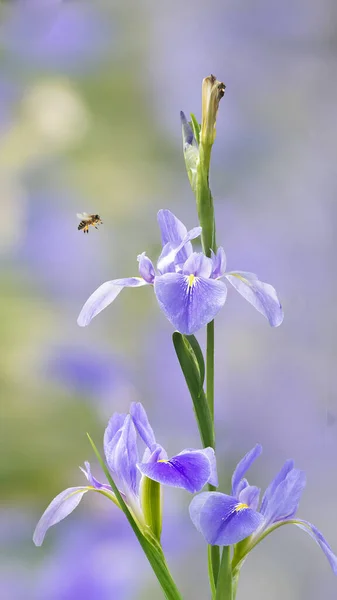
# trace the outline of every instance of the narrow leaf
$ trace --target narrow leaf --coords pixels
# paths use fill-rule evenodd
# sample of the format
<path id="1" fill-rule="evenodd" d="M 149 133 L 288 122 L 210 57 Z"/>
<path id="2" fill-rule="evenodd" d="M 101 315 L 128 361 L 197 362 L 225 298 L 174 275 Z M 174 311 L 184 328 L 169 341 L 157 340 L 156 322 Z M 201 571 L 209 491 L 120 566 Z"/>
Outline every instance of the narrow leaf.
<path id="1" fill-rule="evenodd" d="M 204 376 L 203 369 L 200 370 L 199 362 L 196 356 L 192 346 L 186 336 L 183 335 L 178 332 L 174 332 L 173 337 L 173 344 L 191 396 L 202 442 L 205 447 L 214 447 L 214 430 L 210 412 L 206 397 L 203 388 L 202 376 Z"/>
<path id="2" fill-rule="evenodd" d="M 197 120 L 194 114 L 192 113 L 190 114 L 191 120 L 191 126 L 193 130 L 194 136 L 198 144 L 200 143 L 200 125 Z"/>

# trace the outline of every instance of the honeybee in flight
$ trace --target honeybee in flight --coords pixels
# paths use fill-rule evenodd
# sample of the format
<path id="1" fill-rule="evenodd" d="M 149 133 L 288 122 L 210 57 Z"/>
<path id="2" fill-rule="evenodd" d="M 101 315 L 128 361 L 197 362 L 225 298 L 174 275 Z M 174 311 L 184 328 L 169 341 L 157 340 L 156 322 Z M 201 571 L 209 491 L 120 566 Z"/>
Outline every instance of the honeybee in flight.
<path id="1" fill-rule="evenodd" d="M 81 220 L 78 226 L 78 230 L 83 230 L 85 234 L 86 233 L 89 233 L 89 226 L 91 225 L 98 229 L 97 225 L 103 223 L 99 215 L 97 214 L 92 214 L 90 215 L 86 213 L 77 213 L 77 217 Z"/>

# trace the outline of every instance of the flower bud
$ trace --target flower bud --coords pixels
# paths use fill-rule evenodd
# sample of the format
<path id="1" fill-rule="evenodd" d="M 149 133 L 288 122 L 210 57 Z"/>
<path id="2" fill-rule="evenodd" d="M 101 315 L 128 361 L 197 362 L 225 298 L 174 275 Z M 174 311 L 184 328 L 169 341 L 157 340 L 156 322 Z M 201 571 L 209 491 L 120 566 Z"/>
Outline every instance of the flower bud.
<path id="1" fill-rule="evenodd" d="M 225 84 L 217 80 L 214 75 L 210 75 L 203 80 L 202 87 L 202 112 L 201 135 L 201 144 L 212 145 L 215 139 L 215 130 L 216 118 L 220 100 L 224 96 L 225 88 Z"/>

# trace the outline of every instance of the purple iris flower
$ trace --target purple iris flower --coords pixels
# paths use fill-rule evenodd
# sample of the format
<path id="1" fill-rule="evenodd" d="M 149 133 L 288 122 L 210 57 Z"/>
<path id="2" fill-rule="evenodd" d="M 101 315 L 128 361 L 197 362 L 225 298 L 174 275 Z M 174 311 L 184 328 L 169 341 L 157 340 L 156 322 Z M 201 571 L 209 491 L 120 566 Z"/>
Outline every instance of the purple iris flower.
<path id="1" fill-rule="evenodd" d="M 232 478 L 232 496 L 216 492 L 209 492 L 201 493 L 193 499 L 190 505 L 190 515 L 193 523 L 210 545 L 232 545 L 247 539 L 239 552 L 239 557 L 234 566 L 238 567 L 252 548 L 267 535 L 280 526 L 289 523 L 297 525 L 311 536 L 324 552 L 335 574 L 337 574 L 337 558 L 323 536 L 316 527 L 307 521 L 295 519 L 301 495 L 305 486 L 306 480 L 304 472 L 295 468 L 292 460 L 286 461 L 284 465 L 264 493 L 261 504 L 258 511 L 260 490 L 255 486 L 250 486 L 244 475 L 262 451 L 261 445 L 256 445 L 237 465 Z"/>
<path id="2" fill-rule="evenodd" d="M 113 302 L 124 287 L 137 287 L 149 284 L 154 286 L 154 291 L 160 307 L 175 329 L 184 334 L 192 334 L 211 321 L 226 302 L 227 288 L 221 278 L 225 277 L 245 299 L 267 318 L 272 326 L 279 326 L 283 319 L 283 312 L 274 288 L 270 285 L 259 281 L 256 275 L 242 271 L 226 272 L 226 261 L 224 251 L 221 247 L 209 258 L 200 252 L 193 252 L 191 241 L 200 235 L 202 228 L 196 227 L 189 231 L 169 210 L 159 210 L 158 221 L 161 232 L 163 249 L 157 263 L 157 275 L 151 260 L 146 256 L 145 252 L 138 256 L 140 277 L 133 277 L 113 280 L 103 283 L 89 298 L 83 307 L 77 321 L 80 326 L 87 326 L 96 315 Z"/>
<path id="3" fill-rule="evenodd" d="M 162 484 L 185 489 L 191 493 L 199 492 L 206 483 L 218 486 L 215 457 L 213 448 L 207 448 L 202 450 L 186 449 L 169 460 L 163 448 L 157 443 L 143 406 L 139 403 L 132 403 L 129 415 L 116 413 L 110 419 L 104 435 L 104 452 L 107 465 L 124 499 L 140 526 L 147 527 L 142 509 L 140 495 L 143 477 L 147 477 Z M 86 492 L 95 491 L 107 496 L 118 506 L 118 502 L 110 486 L 99 482 L 91 473 L 90 463 L 86 462 L 85 469 L 81 469 L 88 481 L 89 485 L 69 488 L 60 493 L 49 505 L 38 523 L 33 536 L 34 543 L 38 546 L 42 544 L 47 530 L 53 525 L 61 521 L 75 509 Z M 137 444 L 137 433 L 146 445 L 145 451 L 141 463 L 139 460 Z"/>

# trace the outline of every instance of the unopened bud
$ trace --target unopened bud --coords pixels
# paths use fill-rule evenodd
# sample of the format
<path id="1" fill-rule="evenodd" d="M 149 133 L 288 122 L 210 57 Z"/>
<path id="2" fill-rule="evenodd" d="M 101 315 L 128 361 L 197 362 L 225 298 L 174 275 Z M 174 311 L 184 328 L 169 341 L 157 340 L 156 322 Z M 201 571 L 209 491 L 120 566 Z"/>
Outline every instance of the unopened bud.
<path id="1" fill-rule="evenodd" d="M 201 143 L 203 144 L 212 145 L 215 139 L 216 130 L 215 129 L 217 113 L 220 101 L 224 95 L 225 89 L 225 84 L 217 80 L 214 75 L 210 75 L 203 80 L 202 87 L 202 112 L 201 135 Z"/>

